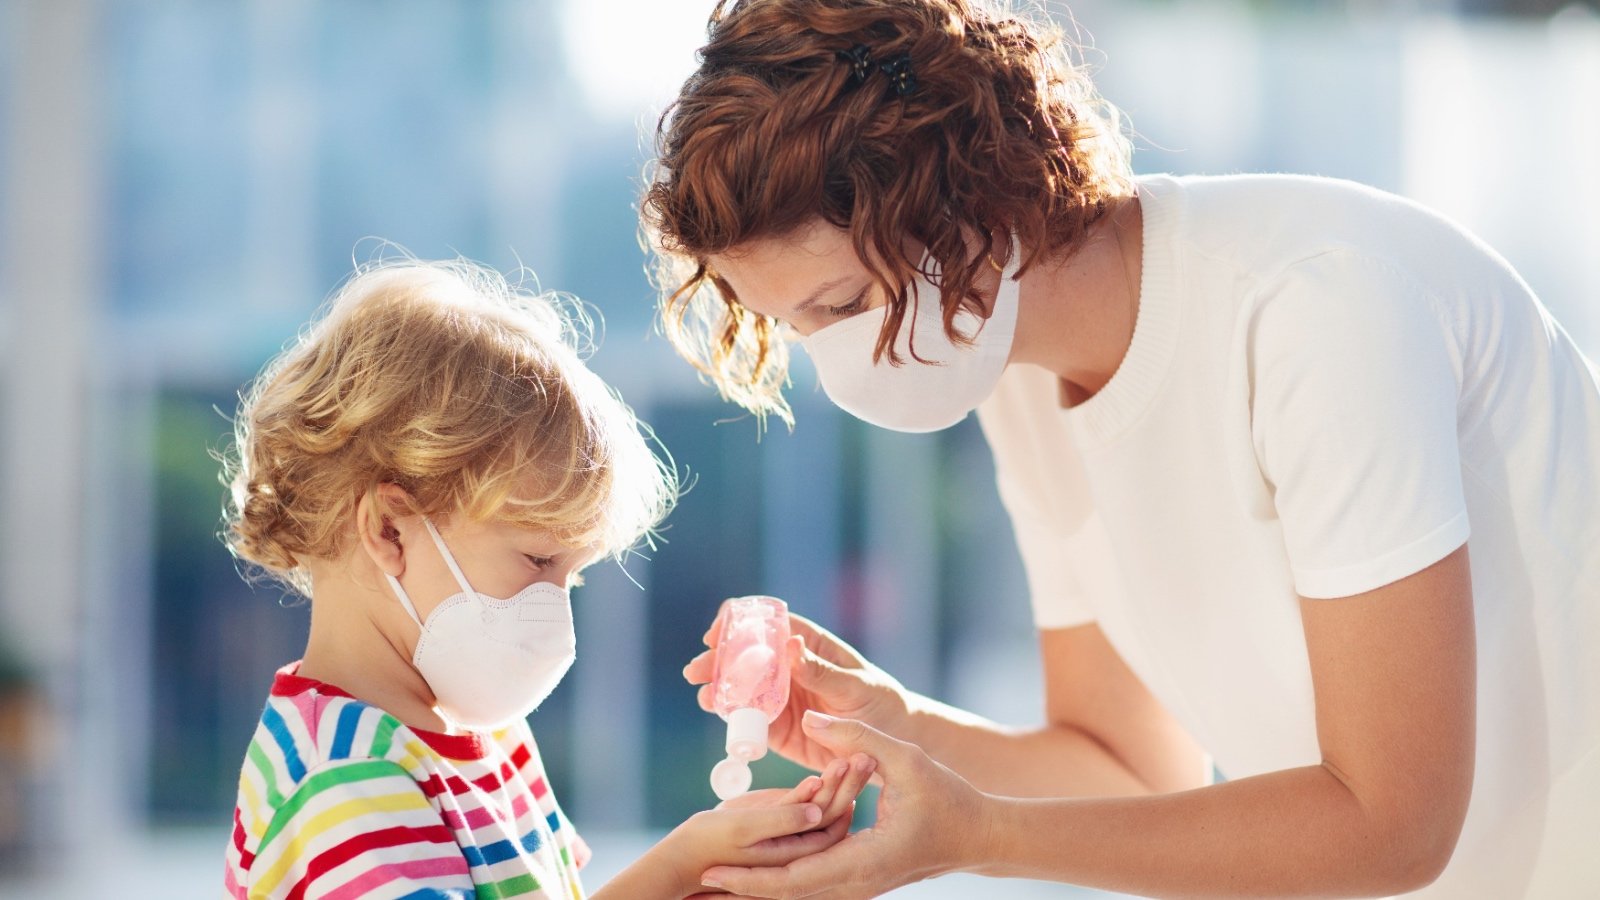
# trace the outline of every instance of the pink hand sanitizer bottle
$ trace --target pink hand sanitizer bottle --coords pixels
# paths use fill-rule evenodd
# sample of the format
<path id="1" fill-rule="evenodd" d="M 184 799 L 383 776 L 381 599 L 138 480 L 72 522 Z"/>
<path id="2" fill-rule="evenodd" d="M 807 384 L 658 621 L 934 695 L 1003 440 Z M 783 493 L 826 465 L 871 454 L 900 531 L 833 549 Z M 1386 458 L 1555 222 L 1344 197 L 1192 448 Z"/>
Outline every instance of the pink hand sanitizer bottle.
<path id="1" fill-rule="evenodd" d="M 717 797 L 727 801 L 748 791 L 752 780 L 749 763 L 767 754 L 767 728 L 787 704 L 790 678 L 785 646 L 790 636 L 785 602 L 769 596 L 749 596 L 726 600 L 712 683 L 714 711 L 727 721 L 726 757 L 713 768 L 710 780 Z"/>

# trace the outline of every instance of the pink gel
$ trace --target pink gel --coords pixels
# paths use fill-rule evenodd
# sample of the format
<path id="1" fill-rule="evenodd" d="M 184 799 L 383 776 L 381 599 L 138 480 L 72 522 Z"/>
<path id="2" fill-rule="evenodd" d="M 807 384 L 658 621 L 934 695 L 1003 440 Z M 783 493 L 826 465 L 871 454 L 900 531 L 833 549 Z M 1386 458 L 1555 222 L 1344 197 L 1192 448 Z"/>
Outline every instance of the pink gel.
<path id="1" fill-rule="evenodd" d="M 767 751 L 767 727 L 788 703 L 789 673 L 785 649 L 789 636 L 787 608 L 782 600 L 764 595 L 729 599 L 721 612 L 722 628 L 713 675 L 713 709 L 728 722 L 727 757 L 712 770 L 712 786 L 720 798 L 726 800 L 744 793 L 750 785 L 749 762 L 764 756 Z"/>

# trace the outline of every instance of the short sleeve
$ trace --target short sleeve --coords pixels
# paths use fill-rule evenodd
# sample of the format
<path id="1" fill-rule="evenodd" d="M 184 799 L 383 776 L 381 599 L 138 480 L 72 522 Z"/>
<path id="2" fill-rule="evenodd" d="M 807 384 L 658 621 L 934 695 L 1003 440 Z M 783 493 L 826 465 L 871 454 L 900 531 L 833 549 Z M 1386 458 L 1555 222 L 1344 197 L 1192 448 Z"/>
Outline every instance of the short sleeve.
<path id="1" fill-rule="evenodd" d="M 475 895 L 468 864 L 455 838 L 416 781 L 399 765 L 389 760 L 355 759 L 329 762 L 309 771 L 278 809 L 258 845 L 249 869 L 249 898 L 305 897 L 335 895 L 380 898 L 428 898 L 432 900 L 465 900 Z"/>
<path id="2" fill-rule="evenodd" d="M 1426 568 L 1466 542 L 1469 530 L 1461 474 L 1458 427 L 1459 374 L 1452 339 L 1427 293 L 1389 263 L 1337 250 L 1297 263 L 1267 285 L 1254 308 L 1250 339 L 1252 440 L 1263 473 L 1271 486 L 1296 589 L 1305 598 L 1339 598 L 1375 589 Z"/>
<path id="3" fill-rule="evenodd" d="M 506 733 L 510 760 L 530 789 L 540 815 L 544 816 L 558 849 L 559 864 L 573 872 L 573 876 L 587 865 L 593 852 L 587 843 L 578 833 L 558 802 L 550 785 L 537 742 L 527 721 L 519 720 Z"/>
<path id="4" fill-rule="evenodd" d="M 1116 583 L 1109 541 L 1093 508 L 1082 462 L 1060 419 L 1054 380 L 1045 371 L 1030 372 L 1023 366 L 1008 369 L 994 394 L 979 408 L 979 418 L 994 456 L 999 497 L 1011 521 L 1028 585 L 1035 624 L 1040 630 L 1071 627 L 1096 620 L 1095 602 L 1104 602 Z"/>

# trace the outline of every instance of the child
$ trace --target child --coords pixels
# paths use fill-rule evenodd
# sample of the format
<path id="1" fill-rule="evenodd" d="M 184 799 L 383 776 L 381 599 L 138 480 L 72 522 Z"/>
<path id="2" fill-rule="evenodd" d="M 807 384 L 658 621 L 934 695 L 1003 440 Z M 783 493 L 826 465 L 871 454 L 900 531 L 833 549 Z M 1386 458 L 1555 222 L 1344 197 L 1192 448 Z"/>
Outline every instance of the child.
<path id="1" fill-rule="evenodd" d="M 465 262 L 402 261 L 362 270 L 339 291 L 325 314 L 257 380 L 238 410 L 235 452 L 224 473 L 231 487 L 225 535 L 232 552 L 286 581 L 310 599 L 311 629 L 304 659 L 280 669 L 243 767 L 224 877 L 227 897 L 584 897 L 578 871 L 589 854 L 553 797 L 525 716 L 554 688 L 575 657 L 568 588 L 591 560 L 623 552 L 650 533 L 675 498 L 675 477 L 649 450 L 630 411 L 577 357 L 573 323 L 546 297 L 523 294 L 494 273 Z M 841 840 L 854 798 L 871 772 L 865 757 L 782 791 L 761 791 L 690 818 L 594 896 L 630 898 L 682 897 L 699 891 L 700 873 L 713 864 L 778 866 Z"/>

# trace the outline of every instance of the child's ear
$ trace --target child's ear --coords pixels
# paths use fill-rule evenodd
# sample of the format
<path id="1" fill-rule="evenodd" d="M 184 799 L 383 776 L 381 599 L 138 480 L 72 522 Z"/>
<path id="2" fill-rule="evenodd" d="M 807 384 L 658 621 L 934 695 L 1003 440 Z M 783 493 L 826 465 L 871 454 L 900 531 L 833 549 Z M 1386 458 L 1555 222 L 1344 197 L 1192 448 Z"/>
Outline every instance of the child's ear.
<path id="1" fill-rule="evenodd" d="M 403 488 L 391 483 L 383 483 L 359 499 L 356 513 L 356 526 L 361 548 L 381 571 L 398 578 L 405 573 L 405 543 L 401 528 L 418 518 L 398 512 L 409 507 L 409 496 Z"/>

